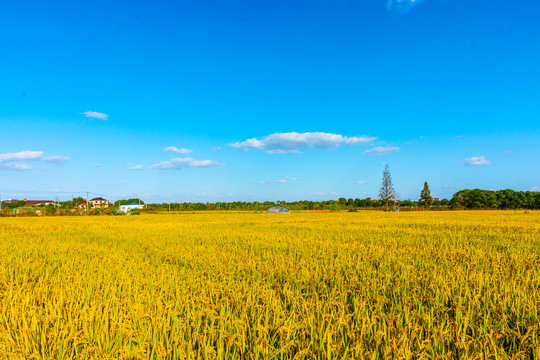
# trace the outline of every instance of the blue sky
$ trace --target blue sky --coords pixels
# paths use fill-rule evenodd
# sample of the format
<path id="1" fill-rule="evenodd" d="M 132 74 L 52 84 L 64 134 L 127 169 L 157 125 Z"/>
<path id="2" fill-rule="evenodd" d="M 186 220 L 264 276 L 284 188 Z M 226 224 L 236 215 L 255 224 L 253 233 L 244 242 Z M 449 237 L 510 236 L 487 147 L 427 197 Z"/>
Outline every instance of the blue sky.
<path id="1" fill-rule="evenodd" d="M 424 181 L 428 181 L 434 196 L 449 198 L 457 189 L 468 188 L 532 190 L 540 188 L 540 85 L 540 28 L 537 23 L 539 1 L 402 0 L 264 1 L 231 1 L 95 1 L 91 2 L 39 1 L 1 2 L 0 9 L 0 191 L 3 198 L 71 198 L 87 191 L 114 199 L 148 194 L 149 201 L 192 201 L 315 200 L 377 196 L 384 164 L 388 162 L 397 191 L 401 199 L 417 199 Z"/>

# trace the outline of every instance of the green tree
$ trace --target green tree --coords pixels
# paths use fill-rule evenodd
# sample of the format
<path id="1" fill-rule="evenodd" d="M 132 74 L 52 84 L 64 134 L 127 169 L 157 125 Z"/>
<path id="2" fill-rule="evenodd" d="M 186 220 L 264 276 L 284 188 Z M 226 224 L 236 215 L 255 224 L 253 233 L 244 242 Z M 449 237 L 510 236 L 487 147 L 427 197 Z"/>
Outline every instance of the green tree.
<path id="1" fill-rule="evenodd" d="M 385 202 L 386 210 L 387 212 L 389 209 L 389 202 L 391 199 L 395 199 L 395 190 L 393 186 L 388 164 L 386 164 L 383 173 L 383 178 L 379 192 L 380 201 L 381 200 Z"/>
<path id="2" fill-rule="evenodd" d="M 430 194 L 431 193 L 429 189 L 427 181 L 424 184 L 423 190 L 421 191 L 419 203 L 422 206 L 426 209 L 430 207 L 433 203 L 433 199 Z"/>
<path id="3" fill-rule="evenodd" d="M 73 199 L 73 207 L 75 207 L 79 206 L 84 203 L 86 203 L 86 199 L 85 199 L 82 197 L 77 197 Z"/>
<path id="4" fill-rule="evenodd" d="M 132 199 L 117 200 L 114 204 L 115 206 L 119 206 L 128 204 L 133 203 L 138 203 L 143 205 L 145 204 L 144 201 L 143 201 L 138 198 L 130 198 Z"/>

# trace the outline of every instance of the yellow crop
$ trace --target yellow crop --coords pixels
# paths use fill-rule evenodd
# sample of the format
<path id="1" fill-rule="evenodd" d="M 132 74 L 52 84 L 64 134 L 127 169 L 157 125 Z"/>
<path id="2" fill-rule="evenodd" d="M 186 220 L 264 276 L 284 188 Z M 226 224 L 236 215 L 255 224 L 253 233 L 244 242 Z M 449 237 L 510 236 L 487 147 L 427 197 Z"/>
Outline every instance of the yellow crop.
<path id="1" fill-rule="evenodd" d="M 293 213 L 285 215 L 254 213 L 211 213 L 101 217 L 0 218 L 0 358 L 19 359 L 283 359 L 420 358 L 540 358 L 540 213 L 491 211 L 394 213 L 368 211 L 355 213 Z"/>

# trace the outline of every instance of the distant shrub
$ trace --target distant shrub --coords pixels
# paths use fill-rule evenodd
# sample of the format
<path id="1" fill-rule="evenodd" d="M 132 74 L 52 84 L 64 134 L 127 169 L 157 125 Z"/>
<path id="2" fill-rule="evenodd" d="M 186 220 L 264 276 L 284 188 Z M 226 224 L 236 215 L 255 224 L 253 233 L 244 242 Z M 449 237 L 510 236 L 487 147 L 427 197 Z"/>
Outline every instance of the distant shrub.
<path id="1" fill-rule="evenodd" d="M 330 204 L 328 207 L 329 210 L 332 211 L 341 211 L 341 206 L 339 204 L 335 203 L 334 204 Z"/>

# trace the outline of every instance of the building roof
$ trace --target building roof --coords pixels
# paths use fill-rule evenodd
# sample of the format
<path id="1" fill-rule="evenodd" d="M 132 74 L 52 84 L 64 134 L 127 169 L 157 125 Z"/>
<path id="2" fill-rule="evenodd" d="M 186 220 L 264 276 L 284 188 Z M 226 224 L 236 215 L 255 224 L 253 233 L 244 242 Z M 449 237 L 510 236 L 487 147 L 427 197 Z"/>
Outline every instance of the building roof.
<path id="1" fill-rule="evenodd" d="M 128 204 L 123 204 L 128 206 L 137 205 L 142 205 L 137 203 L 137 202 L 133 202 Z"/>
<path id="2" fill-rule="evenodd" d="M 289 213 L 289 210 L 287 208 L 281 207 L 272 207 L 267 210 L 267 213 Z"/>
<path id="3" fill-rule="evenodd" d="M 90 200 L 91 201 L 109 201 L 101 197 L 97 197 Z"/>
<path id="4" fill-rule="evenodd" d="M 25 200 L 27 204 L 33 205 L 37 205 L 47 203 L 54 203 L 54 201 L 52 200 Z"/>

